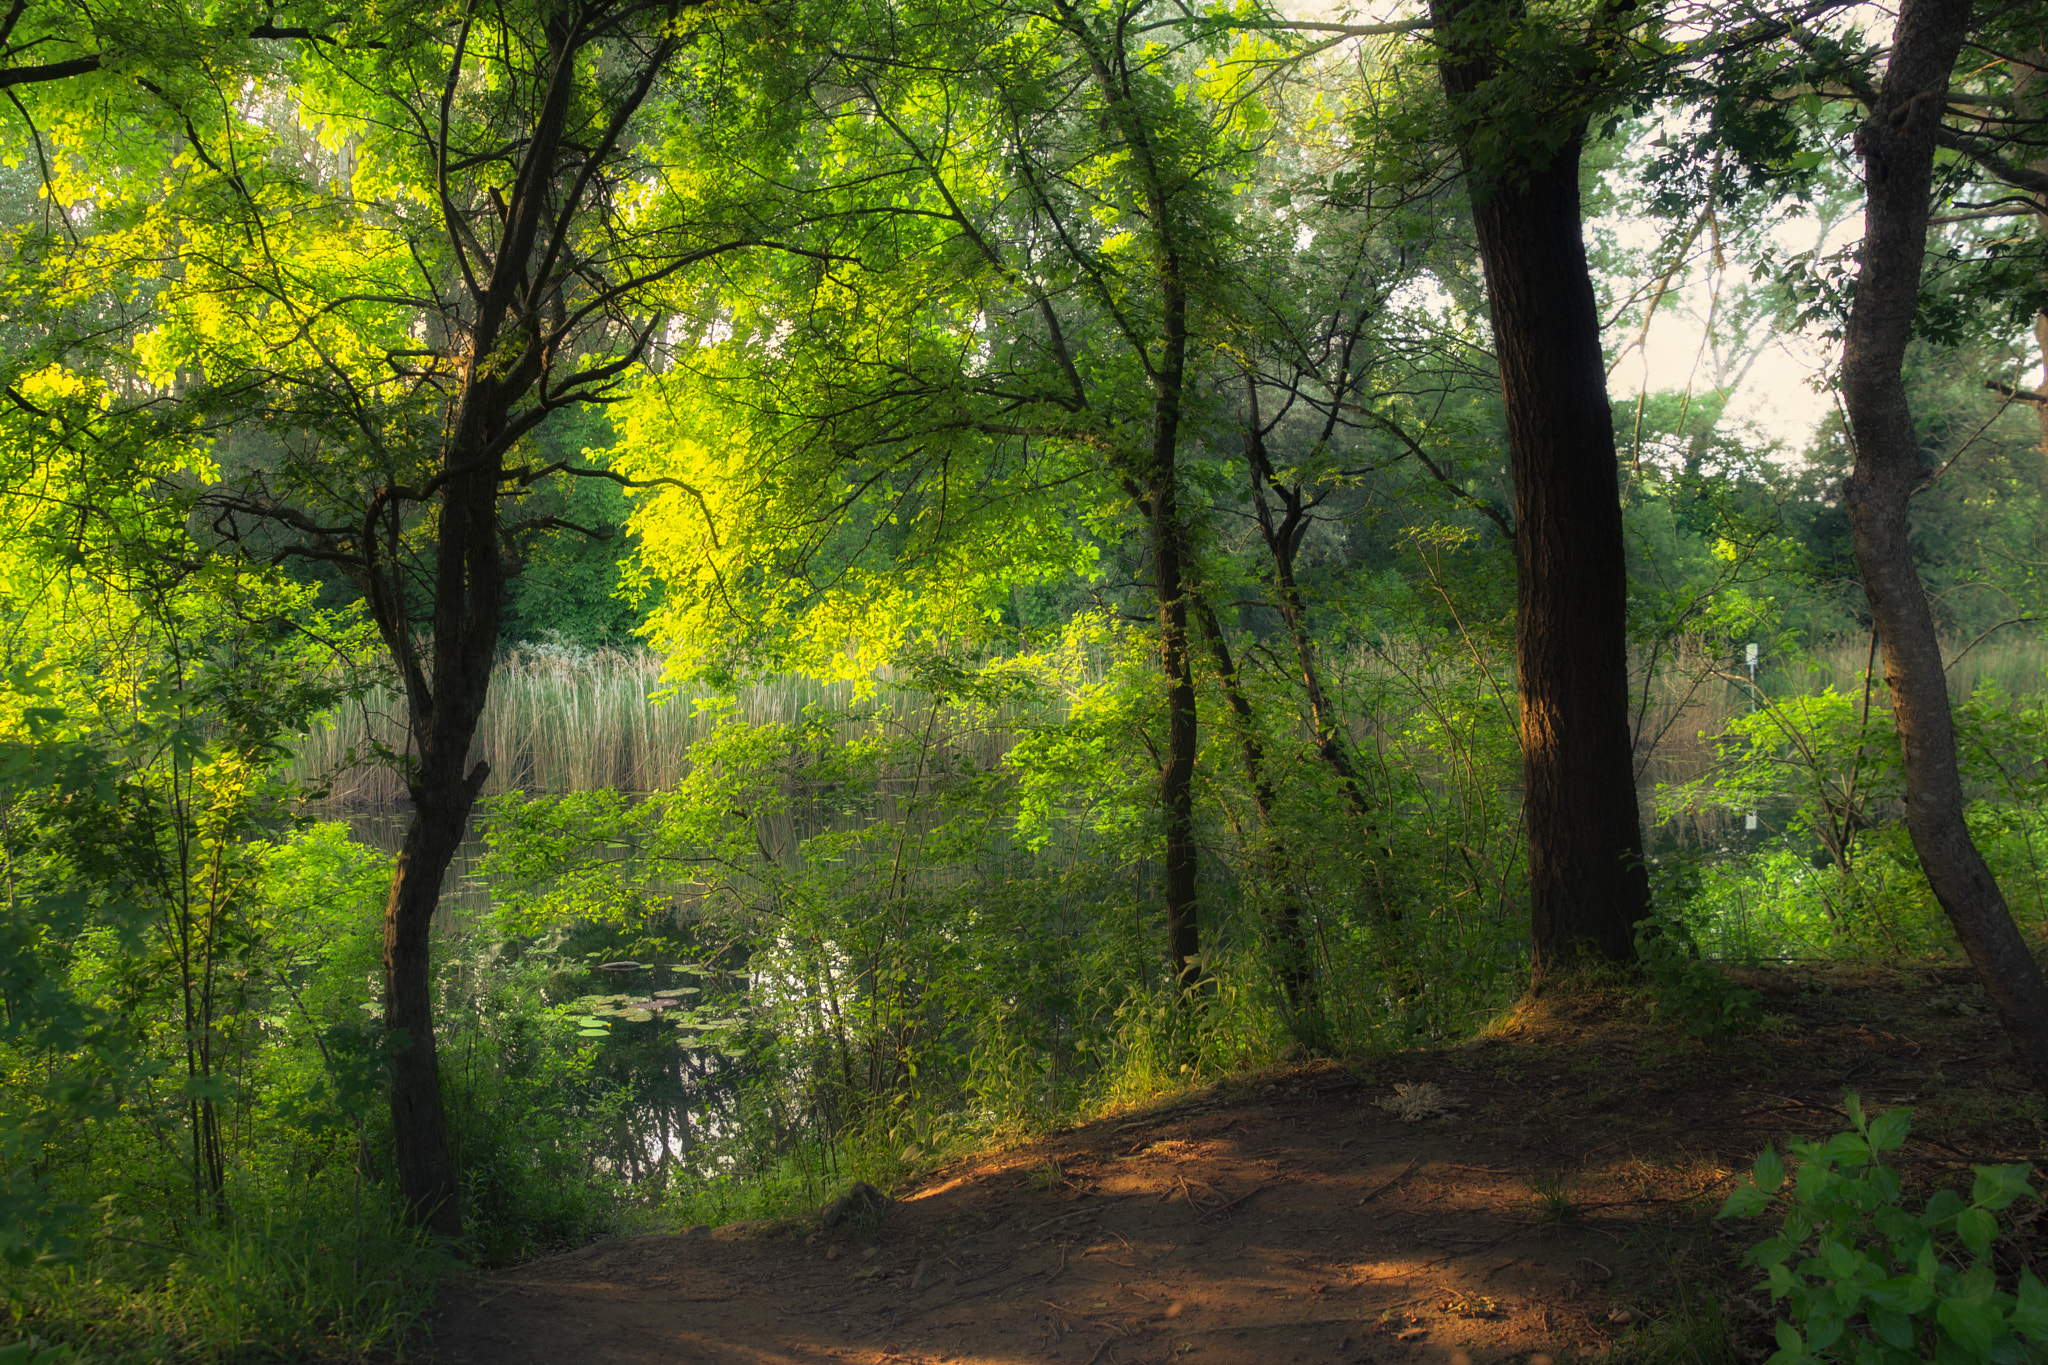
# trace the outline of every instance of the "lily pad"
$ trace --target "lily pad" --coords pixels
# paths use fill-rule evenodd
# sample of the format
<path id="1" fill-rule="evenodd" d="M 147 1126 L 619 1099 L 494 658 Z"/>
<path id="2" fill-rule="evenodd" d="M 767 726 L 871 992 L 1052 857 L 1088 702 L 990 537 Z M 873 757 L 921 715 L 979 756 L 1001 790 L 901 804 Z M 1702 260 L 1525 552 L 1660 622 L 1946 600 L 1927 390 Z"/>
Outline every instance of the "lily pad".
<path id="1" fill-rule="evenodd" d="M 620 1012 L 618 1017 L 629 1022 L 644 1022 L 650 1020 L 654 1017 L 654 1012 L 646 1008 L 632 1008 Z"/>

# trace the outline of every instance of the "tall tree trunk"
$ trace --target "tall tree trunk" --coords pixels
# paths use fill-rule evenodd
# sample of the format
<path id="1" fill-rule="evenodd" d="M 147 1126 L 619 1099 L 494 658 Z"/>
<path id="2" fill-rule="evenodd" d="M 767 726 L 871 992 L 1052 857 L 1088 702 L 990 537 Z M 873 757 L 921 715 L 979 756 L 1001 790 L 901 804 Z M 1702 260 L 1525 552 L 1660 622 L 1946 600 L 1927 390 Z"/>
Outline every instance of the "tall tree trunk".
<path id="1" fill-rule="evenodd" d="M 395 1156 L 402 1199 L 414 1220 L 445 1237 L 461 1235 L 459 1175 L 449 1142 L 440 1083 L 431 986 L 431 927 L 445 875 L 461 843 L 488 765 L 463 770 L 488 694 L 505 582 L 500 553 L 497 495 L 503 463 L 500 434 L 509 400 L 505 383 L 485 371 L 506 318 L 512 281 L 492 279 L 472 335 L 465 384 L 441 463 L 450 476 L 438 512 L 430 678 L 415 664 L 408 672 L 408 710 L 419 759 L 409 781 L 413 809 L 387 902 L 384 941 L 385 1015 Z M 412 654 L 405 615 L 375 611 L 388 643 L 402 660 Z"/>
<path id="2" fill-rule="evenodd" d="M 1914 560 L 1907 512 L 1910 499 L 1927 476 L 1901 372 L 1925 256 L 1936 132 L 1947 84 L 1970 21 L 1970 0 L 1906 0 L 1900 12 L 1880 98 L 1855 138 L 1866 169 L 1866 230 L 1843 351 L 1842 392 L 1854 443 L 1855 467 L 1842 489 L 1865 591 L 1881 641 L 1905 769 L 1906 825 L 1930 883 L 1985 986 L 2020 1059 L 2048 1091 L 2048 987 L 1966 825 L 1946 676 L 1936 628 Z"/>
<path id="3" fill-rule="evenodd" d="M 1520 0 L 1434 0 L 1431 13 L 1443 45 L 1442 73 L 1471 190 L 1498 357 L 1514 487 L 1518 668 L 1534 959 L 1537 979 L 1582 957 L 1632 960 L 1634 927 L 1647 913 L 1649 896 L 1633 770 L 1626 654 L 1626 571 L 1615 440 L 1601 349 L 1600 322 L 1583 243 L 1579 187 L 1582 122 L 1553 153 L 1531 131 L 1507 126 L 1519 113 L 1479 89 L 1498 73 L 1486 30 L 1525 20 Z"/>
<path id="4" fill-rule="evenodd" d="M 1155 403 L 1153 458 L 1145 496 L 1151 510 L 1151 540 L 1160 631 L 1161 663 L 1168 705 L 1166 744 L 1160 774 L 1160 797 L 1165 826 L 1164 893 L 1168 950 L 1179 990 L 1185 995 L 1197 985 L 1202 974 L 1197 906 L 1197 857 L 1193 813 L 1193 781 L 1197 744 L 1197 705 L 1188 628 L 1187 549 L 1178 506 L 1174 457 L 1180 413 L 1179 364 L 1175 364 L 1170 396 L 1164 374 L 1158 382 L 1162 393 Z M 1185 354 L 1184 326 L 1175 340 L 1176 362 Z"/>
<path id="5" fill-rule="evenodd" d="M 1197 602 L 1197 612 L 1235 724 L 1241 761 L 1260 824 L 1259 863 L 1274 897 L 1270 933 L 1279 964 L 1289 1024 L 1301 1044 L 1320 1051 L 1327 1044 L 1327 1029 L 1321 1015 L 1312 952 L 1300 899 L 1290 884 L 1289 854 L 1275 815 L 1277 800 L 1266 766 L 1254 712 L 1244 690 L 1220 622 L 1206 600 Z"/>
<path id="6" fill-rule="evenodd" d="M 397 576 L 388 568 L 369 596 L 372 612 L 405 680 L 411 730 L 419 755 L 409 785 L 414 807 L 387 903 L 384 942 L 385 1016 L 394 1143 L 401 1195 L 412 1219 L 443 1237 L 462 1233 L 459 1174 L 448 1139 L 434 1028 L 431 977 L 431 923 L 445 876 L 489 767 L 463 768 L 488 695 L 506 581 L 499 507 L 512 413 L 549 365 L 540 334 L 535 264 L 550 217 L 550 192 L 576 78 L 574 42 L 567 17 L 559 17 L 547 26 L 547 85 L 511 189 L 498 253 L 477 294 L 463 362 L 462 384 L 439 460 L 441 480 L 431 614 L 430 668 L 423 666 Z"/>
<path id="7" fill-rule="evenodd" d="M 1152 388 L 1149 443 L 1140 467 L 1126 481 L 1148 516 L 1160 636 L 1160 657 L 1168 709 L 1166 743 L 1159 777 L 1164 830 L 1164 895 L 1168 954 L 1182 998 L 1188 998 L 1202 977 L 1197 900 L 1198 859 L 1193 816 L 1193 783 L 1197 746 L 1197 702 L 1188 628 L 1189 544 L 1178 500 L 1178 441 L 1185 400 L 1189 297 L 1176 194 L 1187 193 L 1190 181 L 1170 182 L 1133 87 L 1134 72 L 1122 44 L 1129 39 L 1120 29 L 1112 35 L 1098 34 L 1089 17 L 1068 0 L 1053 0 L 1063 27 L 1083 50 L 1093 79 L 1129 148 L 1152 233 L 1152 280 L 1159 307 L 1157 333 L 1141 350 Z"/>

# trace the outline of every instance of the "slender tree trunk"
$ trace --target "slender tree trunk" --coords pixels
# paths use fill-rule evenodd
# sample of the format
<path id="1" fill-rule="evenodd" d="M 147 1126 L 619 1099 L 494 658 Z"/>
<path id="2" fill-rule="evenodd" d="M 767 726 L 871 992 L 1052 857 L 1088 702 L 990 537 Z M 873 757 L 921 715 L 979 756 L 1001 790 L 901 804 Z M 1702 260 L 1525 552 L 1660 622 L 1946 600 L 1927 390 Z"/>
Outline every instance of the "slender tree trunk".
<path id="1" fill-rule="evenodd" d="M 1188 998 L 1202 976 L 1197 900 L 1198 861 L 1193 818 L 1193 782 L 1197 745 L 1197 702 L 1188 629 L 1189 544 L 1178 501 L 1178 440 L 1185 399 L 1189 298 L 1175 196 L 1186 191 L 1186 184 L 1169 184 L 1150 130 L 1131 88 L 1132 70 L 1122 46 L 1128 35 L 1100 36 L 1087 16 L 1069 0 L 1053 0 L 1062 25 L 1081 47 L 1093 78 L 1129 148 L 1152 233 L 1152 278 L 1159 304 L 1157 337 L 1142 349 L 1152 388 L 1149 447 L 1142 466 L 1128 482 L 1148 517 L 1160 635 L 1161 666 L 1168 706 L 1167 733 L 1159 780 L 1164 829 L 1164 895 L 1168 954 L 1180 994 Z"/>
<path id="2" fill-rule="evenodd" d="M 1161 309 L 1159 350 L 1154 365 L 1150 460 L 1145 479 L 1150 508 L 1155 583 L 1160 619 L 1162 667 L 1168 702 L 1167 742 L 1160 780 L 1165 829 L 1165 903 L 1169 954 L 1180 991 L 1187 996 L 1203 976 L 1197 902 L 1198 862 L 1193 811 L 1193 781 L 1198 741 L 1196 693 L 1188 627 L 1188 544 L 1178 500 L 1178 435 L 1183 414 L 1187 346 L 1188 296 L 1182 260 L 1169 229 L 1172 209 L 1143 129 L 1134 112 L 1129 115 L 1159 240 L 1155 247 L 1155 269 Z"/>
<path id="3" fill-rule="evenodd" d="M 1305 603 L 1293 569 L 1300 541 L 1306 528 L 1301 489 L 1285 485 L 1277 476 L 1263 437 L 1256 382 L 1247 376 L 1246 454 L 1251 467 L 1251 491 L 1257 522 L 1274 565 L 1276 605 L 1293 645 L 1310 715 L 1316 752 L 1338 781 L 1346 801 L 1369 835 L 1373 832 L 1372 812 L 1356 767 L 1344 743 L 1340 724 L 1322 686 L 1313 640 L 1307 629 Z M 1278 498 L 1285 511 L 1277 520 L 1270 503 Z"/>
<path id="4" fill-rule="evenodd" d="M 437 544 L 431 684 L 409 688 L 409 708 L 419 758 L 409 785 L 414 807 L 387 902 L 384 943 L 385 1005 L 395 1156 L 402 1198 L 415 1220 L 442 1236 L 458 1237 L 462 1229 L 458 1170 L 449 1144 L 435 1037 L 431 972 L 432 923 L 446 873 L 461 843 L 488 765 L 463 769 L 488 694 L 504 585 L 498 542 L 497 489 L 503 459 L 490 457 L 504 413 L 499 381 L 478 372 L 497 331 L 487 317 L 477 329 L 469 376 L 444 459 L 444 468 L 465 470 L 451 479 L 441 505 Z"/>
<path id="5" fill-rule="evenodd" d="M 499 507 L 510 415 L 549 363 L 540 348 L 535 298 L 529 278 L 549 215 L 550 192 L 576 77 L 566 20 L 549 24 L 546 93 L 520 160 L 493 269 L 480 289 L 469 326 L 461 389 L 439 460 L 444 484 L 438 510 L 431 618 L 431 674 L 423 665 L 397 580 L 388 571 L 369 596 L 372 611 L 405 679 L 418 765 L 409 780 L 413 811 L 387 903 L 384 942 L 385 1017 L 395 1155 L 402 1198 L 413 1219 L 443 1237 L 462 1233 L 459 1174 L 449 1142 L 435 1036 L 431 972 L 432 919 L 446 872 L 460 844 L 488 765 L 463 770 L 487 698 L 506 581 Z"/>
<path id="6" fill-rule="evenodd" d="M 1289 883 L 1289 855 L 1275 816 L 1277 798 L 1268 774 L 1253 709 L 1243 690 L 1235 662 L 1214 611 L 1206 602 L 1198 602 L 1197 611 L 1236 727 L 1241 760 L 1260 824 L 1262 873 L 1274 897 L 1270 936 L 1279 959 L 1281 983 L 1292 1028 L 1302 1044 L 1320 1050 L 1328 1040 L 1321 1015 L 1311 946 L 1306 937 L 1307 923 L 1300 900 Z"/>
<path id="7" fill-rule="evenodd" d="M 1537 979 L 1579 958 L 1634 959 L 1634 926 L 1647 914 L 1649 896 L 1633 770 L 1626 654 L 1626 572 L 1615 441 L 1601 348 L 1600 322 L 1583 243 L 1579 183 L 1583 123 L 1553 153 L 1527 130 L 1509 127 L 1515 111 L 1475 93 L 1498 72 L 1482 35 L 1487 21 L 1523 21 L 1519 0 L 1434 0 L 1431 13 L 1445 44 L 1441 69 L 1468 174 L 1498 356 L 1514 487 L 1518 666 L 1533 947 Z"/>
<path id="8" fill-rule="evenodd" d="M 432 795 L 423 781 L 413 787 L 414 805 L 386 906 L 383 958 L 390 1108 L 394 1137 L 394 1155 L 401 1196 L 413 1220 L 445 1238 L 460 1237 L 462 1229 L 458 1173 L 451 1149 L 441 1089 L 431 985 L 431 930 L 442 878 L 461 840 L 468 806 L 442 782 Z"/>
<path id="9" fill-rule="evenodd" d="M 1160 774 L 1160 797 L 1165 826 L 1164 894 L 1168 951 L 1180 992 L 1190 992 L 1202 976 L 1197 908 L 1197 858 L 1193 813 L 1193 781 L 1197 744 L 1197 704 L 1188 629 L 1185 537 L 1178 509 L 1174 456 L 1179 416 L 1178 374 L 1171 399 L 1163 395 L 1155 404 L 1155 439 L 1147 499 L 1151 508 L 1151 535 L 1161 640 L 1161 661 L 1168 706 L 1166 745 Z M 1184 330 L 1177 348 L 1184 354 Z"/>
<path id="10" fill-rule="evenodd" d="M 1909 500 L 1927 476 L 1901 372 L 1924 262 L 1936 133 L 1948 80 L 1970 22 L 1970 0 L 1907 0 L 1900 10 L 1890 61 L 1877 104 L 1856 135 L 1866 178 L 1866 231 L 1843 351 L 1842 392 L 1855 446 L 1854 469 L 1843 490 L 1857 558 L 1879 637 L 1904 759 L 1907 828 L 1929 881 L 1985 986 L 2022 1062 L 2048 1091 L 2048 987 L 1967 827 L 1944 665 L 1934 620 L 1915 564 L 1907 515 Z"/>

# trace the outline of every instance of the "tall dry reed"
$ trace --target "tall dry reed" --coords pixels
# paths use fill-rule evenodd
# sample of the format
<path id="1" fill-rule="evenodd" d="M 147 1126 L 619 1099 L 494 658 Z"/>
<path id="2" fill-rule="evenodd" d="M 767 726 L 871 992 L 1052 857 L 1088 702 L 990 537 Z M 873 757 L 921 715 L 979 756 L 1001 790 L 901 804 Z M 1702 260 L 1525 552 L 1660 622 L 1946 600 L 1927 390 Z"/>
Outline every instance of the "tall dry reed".
<path id="1" fill-rule="evenodd" d="M 666 690 L 662 659 L 645 651 L 536 647 L 514 648 L 498 663 L 469 759 L 490 764 L 484 795 L 516 790 L 538 793 L 614 789 L 637 793 L 672 788 L 688 771 L 688 750 L 715 723 L 698 704 L 718 695 L 707 689 Z M 298 743 L 289 771 L 295 780 L 324 787 L 331 805 L 356 808 L 392 806 L 406 798 L 402 774 L 392 763 L 376 761 L 378 746 L 402 757 L 409 749 L 402 693 L 380 686 L 334 715 Z M 790 676 L 742 688 L 737 697 L 740 715 L 754 724 L 793 723 L 811 709 L 844 713 L 841 739 L 924 724 L 930 702 L 883 686 L 864 699 L 855 685 Z M 947 733 L 948 742 L 986 767 L 999 760 L 1011 742 L 999 712 L 996 728 Z"/>
<path id="2" fill-rule="evenodd" d="M 515 648 L 500 661 L 470 758 L 491 764 L 485 791 L 660 790 L 674 786 L 687 772 L 687 752 L 712 724 L 697 704 L 715 694 L 686 688 L 666 695 L 661 657 L 643 651 L 538 647 Z M 1715 762 L 1715 740 L 1754 700 L 1741 655 L 1696 637 L 1636 662 L 1639 694 L 1634 723 L 1639 781 L 1647 786 L 1692 781 Z M 300 741 L 291 771 L 299 781 L 326 784 L 333 804 L 360 808 L 391 806 L 404 798 L 403 781 L 393 765 L 371 761 L 377 742 L 402 755 L 408 750 L 402 697 L 379 687 Z M 925 724 L 929 700 L 885 686 L 863 701 L 854 685 L 789 676 L 746 687 L 737 696 L 740 713 L 752 723 L 791 723 L 811 708 L 860 715 L 842 723 L 843 738 Z M 1960 699 L 1988 682 L 2014 693 L 2039 691 L 2048 675 L 2048 640 L 2010 635 L 1950 646 L 1952 692 Z M 1868 647 L 1842 644 L 1801 659 L 1762 658 L 1754 688 L 1766 697 L 1863 690 Z M 1003 711 L 992 729 L 948 733 L 948 742 L 986 767 L 998 762 L 1011 742 Z M 1354 653 L 1347 662 L 1360 673 L 1400 672 L 1409 684 L 1421 685 L 1383 649 Z M 1875 708 L 1887 706 L 1880 656 L 1872 698 Z M 1511 689 L 1511 674 L 1504 670 L 1498 682 Z M 1374 728 L 1361 720 L 1360 740 Z"/>

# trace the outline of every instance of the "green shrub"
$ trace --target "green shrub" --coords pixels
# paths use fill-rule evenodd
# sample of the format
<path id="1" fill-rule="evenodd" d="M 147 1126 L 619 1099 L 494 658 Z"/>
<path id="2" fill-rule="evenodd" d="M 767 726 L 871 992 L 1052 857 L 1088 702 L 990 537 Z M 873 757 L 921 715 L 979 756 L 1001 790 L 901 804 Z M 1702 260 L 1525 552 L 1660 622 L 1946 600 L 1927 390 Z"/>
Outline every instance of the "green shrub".
<path id="1" fill-rule="evenodd" d="M 1969 1199 L 1950 1189 L 1935 1194 L 1917 1216 L 1902 1208 L 1899 1176 L 1877 1156 L 1904 1144 L 1912 1111 L 1899 1108 L 1868 1122 L 1855 1094 L 1845 1098 L 1854 1131 L 1790 1147 L 1797 1166 L 1787 1189 L 1785 1164 L 1768 1146 L 1755 1164 L 1752 1180 L 1729 1195 L 1720 1217 L 1754 1217 L 1765 1213 L 1783 1188 L 1783 1231 L 1751 1248 L 1744 1261 L 1765 1271 L 1773 1302 L 1785 1302 L 1791 1316 L 1777 1325 L 1772 1365 L 1838 1361 L 1866 1365 L 1900 1365 L 1929 1359 L 1947 1365 L 1986 1361 L 2009 1365 L 2048 1358 L 2048 1288 L 2024 1266 L 2011 1293 L 2002 1288 L 1991 1248 L 2000 1231 L 1997 1214 L 2021 1198 L 2035 1198 L 2029 1165 L 1977 1166 Z"/>
<path id="2" fill-rule="evenodd" d="M 1660 1013 L 1674 1017 L 1695 1037 L 1750 1031 L 1762 1023 L 1761 993 L 1732 982 L 1723 972 L 1703 959 L 1684 922 L 1660 912 L 1638 924 L 1636 947 Z"/>

